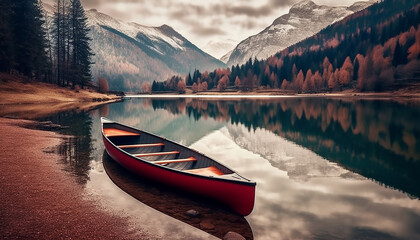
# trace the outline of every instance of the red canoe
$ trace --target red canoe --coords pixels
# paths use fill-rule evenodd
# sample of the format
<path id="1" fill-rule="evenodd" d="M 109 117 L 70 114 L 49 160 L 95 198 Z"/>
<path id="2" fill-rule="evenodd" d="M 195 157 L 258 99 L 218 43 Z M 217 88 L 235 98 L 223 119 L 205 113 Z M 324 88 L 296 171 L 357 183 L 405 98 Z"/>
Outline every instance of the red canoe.
<path id="1" fill-rule="evenodd" d="M 244 216 L 248 215 L 253 211 L 255 196 L 255 189 L 256 183 L 245 178 L 229 168 L 218 162 L 196 151 L 161 137 L 103 118 L 101 118 L 102 126 L 102 135 L 107 153 L 117 162 L 128 170 L 140 176 L 190 192 L 214 199 L 226 205 L 234 211 Z"/>

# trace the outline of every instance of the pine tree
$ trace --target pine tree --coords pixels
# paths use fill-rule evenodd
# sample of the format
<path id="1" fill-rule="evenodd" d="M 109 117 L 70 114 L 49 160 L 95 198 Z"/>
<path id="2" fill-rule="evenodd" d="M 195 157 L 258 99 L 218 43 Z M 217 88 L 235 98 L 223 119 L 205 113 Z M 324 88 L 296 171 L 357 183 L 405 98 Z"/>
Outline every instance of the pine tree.
<path id="1" fill-rule="evenodd" d="M 65 56 L 65 32 L 64 28 L 65 16 L 67 13 L 63 10 L 65 10 L 65 0 L 57 0 L 55 7 L 55 11 L 53 21 L 53 30 L 54 52 L 54 61 L 55 77 L 57 85 L 64 85 L 64 78 Z"/>
<path id="2" fill-rule="evenodd" d="M 10 24 L 11 24 L 12 10 L 10 4 L 10 0 L 0 0 L 0 10 L 1 8 L 0 15 L 0 72 L 10 72 L 13 62 L 13 53 L 12 30 Z"/>
<path id="3" fill-rule="evenodd" d="M 70 0 L 70 5 L 69 14 L 70 30 L 71 28 L 69 42 L 71 46 L 72 51 L 71 62 L 71 69 L 73 80 L 74 78 L 73 86 L 76 84 L 80 84 L 82 87 L 91 81 L 91 58 L 93 55 L 92 51 L 89 45 L 89 41 L 91 40 L 88 35 L 89 33 L 89 29 L 87 26 L 87 18 L 84 10 L 79 0 Z"/>
<path id="4" fill-rule="evenodd" d="M 43 19 L 39 2 L 36 0 L 15 0 L 10 2 L 11 10 L 11 26 L 12 32 L 14 60 L 13 67 L 14 68 L 25 75 L 30 77 L 34 77 L 40 79 L 42 74 L 45 73 L 47 63 L 45 33 L 43 26 Z"/>
<path id="5" fill-rule="evenodd" d="M 186 79 L 186 83 L 188 87 L 189 86 L 193 85 L 193 81 L 190 73 L 189 73 Z"/>

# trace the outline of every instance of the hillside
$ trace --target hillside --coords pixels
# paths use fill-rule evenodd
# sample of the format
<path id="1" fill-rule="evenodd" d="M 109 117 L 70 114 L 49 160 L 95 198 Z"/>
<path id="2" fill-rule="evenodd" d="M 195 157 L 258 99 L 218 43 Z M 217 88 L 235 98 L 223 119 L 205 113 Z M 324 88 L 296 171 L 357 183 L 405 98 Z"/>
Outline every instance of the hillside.
<path id="1" fill-rule="evenodd" d="M 99 93 L 94 89 L 72 89 L 58 86 L 54 84 L 50 84 L 41 82 L 33 81 L 21 76 L 0 73 L 0 116 L 10 116 L 30 118 L 37 118 L 50 115 L 50 114 L 74 109 L 81 110 L 87 110 L 98 106 L 102 104 L 120 100 L 121 97 L 111 94 L 105 94 Z"/>
<path id="2" fill-rule="evenodd" d="M 164 25 L 157 27 L 144 26 L 133 22 L 128 23 L 117 19 L 93 9 L 85 11 L 90 29 L 91 47 L 95 54 L 92 59 L 94 63 L 92 66 L 92 74 L 94 78 L 101 77 L 107 78 L 111 89 L 125 91 L 137 91 L 141 90 L 142 83 L 147 82 L 151 83 L 154 80 L 163 80 L 174 74 L 178 74 L 185 75 L 197 69 L 204 71 L 227 66 L 224 63 L 207 54 L 190 42 L 168 25 Z M 44 8 L 49 16 L 53 15 L 54 10 L 52 6 L 45 3 L 43 3 Z"/>
<path id="3" fill-rule="evenodd" d="M 420 2 L 413 0 L 385 0 L 347 17 L 327 27 L 313 36 L 285 49 L 266 60 L 260 61 L 251 59 L 242 65 L 208 74 L 197 73 L 191 84 L 198 83 L 198 78 L 202 82 L 207 82 L 210 89 L 214 87 L 221 91 L 234 88 L 248 91 L 256 88 L 261 89 L 279 89 L 301 93 L 335 92 L 344 90 L 363 91 L 392 91 L 406 89 L 416 89 L 420 79 Z"/>
<path id="4" fill-rule="evenodd" d="M 304 0 L 292 6 L 287 14 L 281 16 L 274 20 L 272 24 L 259 33 L 244 40 L 235 47 L 232 52 L 225 55 L 222 59 L 228 59 L 227 64 L 229 66 L 245 63 L 250 58 L 257 58 L 260 60 L 266 59 L 275 53 L 284 49 L 318 32 L 329 25 L 344 18 L 344 17 L 366 8 L 373 3 L 372 1 L 362 2 L 356 2 L 352 5 L 348 7 L 335 7 L 324 5 L 318 5 L 310 0 Z"/>

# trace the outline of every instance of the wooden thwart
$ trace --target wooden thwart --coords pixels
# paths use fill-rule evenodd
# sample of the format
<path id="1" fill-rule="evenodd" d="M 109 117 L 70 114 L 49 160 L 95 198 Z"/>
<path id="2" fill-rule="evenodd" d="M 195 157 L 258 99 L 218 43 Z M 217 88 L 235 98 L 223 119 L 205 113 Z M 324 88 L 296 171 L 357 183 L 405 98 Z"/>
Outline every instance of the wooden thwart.
<path id="1" fill-rule="evenodd" d="M 193 157 L 189 157 L 189 158 L 182 159 L 178 159 L 164 160 L 153 161 L 153 163 L 158 164 L 164 164 L 173 163 L 190 162 L 195 161 L 197 160 Z"/>
<path id="2" fill-rule="evenodd" d="M 128 145 L 124 145 L 116 146 L 122 149 L 129 148 L 135 148 L 148 147 L 163 146 L 166 144 L 162 143 L 153 143 L 149 144 L 138 144 Z"/>
<path id="3" fill-rule="evenodd" d="M 139 136 L 140 134 L 138 133 L 127 131 L 119 129 L 113 128 L 104 128 L 103 130 L 105 135 L 108 137 L 113 137 L 130 136 Z"/>
<path id="4" fill-rule="evenodd" d="M 170 155 L 179 154 L 179 152 L 177 151 L 172 151 L 170 152 L 161 152 L 149 153 L 137 154 L 133 154 L 134 156 L 139 157 L 157 156 L 166 155 Z"/>

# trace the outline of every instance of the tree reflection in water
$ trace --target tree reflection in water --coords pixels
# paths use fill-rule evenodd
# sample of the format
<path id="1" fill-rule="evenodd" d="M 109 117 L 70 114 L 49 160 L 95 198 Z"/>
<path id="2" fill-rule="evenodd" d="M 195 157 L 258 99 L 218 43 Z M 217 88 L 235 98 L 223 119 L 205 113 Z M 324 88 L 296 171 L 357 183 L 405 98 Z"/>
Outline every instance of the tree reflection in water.
<path id="1" fill-rule="evenodd" d="M 352 171 L 420 198 L 420 191 L 418 187 L 420 167 L 420 127 L 417 122 L 420 118 L 419 103 L 399 103 L 391 101 L 330 99 L 322 98 L 285 98 L 273 100 L 237 100 L 167 99 L 145 99 L 144 107 L 150 105 L 155 109 L 164 109 L 174 114 L 185 114 L 196 120 L 203 118 L 213 118 L 217 120 L 236 124 L 241 123 L 249 129 L 264 128 L 315 152 L 321 156 L 342 166 Z"/>
<path id="2" fill-rule="evenodd" d="M 92 119 L 87 112 L 81 111 L 82 112 L 74 111 L 68 111 L 66 112 L 62 112 L 52 116 L 43 119 L 41 120 L 53 122 L 64 127 L 59 132 L 64 135 L 62 143 L 58 146 L 57 151 L 62 157 L 61 162 L 63 165 L 65 171 L 69 172 L 75 176 L 78 183 L 84 185 L 89 179 L 90 162 L 92 161 L 91 148 L 92 137 L 91 133 Z"/>

